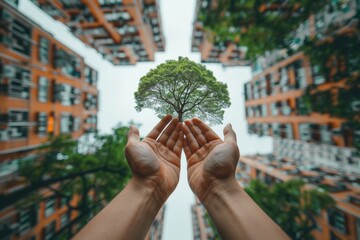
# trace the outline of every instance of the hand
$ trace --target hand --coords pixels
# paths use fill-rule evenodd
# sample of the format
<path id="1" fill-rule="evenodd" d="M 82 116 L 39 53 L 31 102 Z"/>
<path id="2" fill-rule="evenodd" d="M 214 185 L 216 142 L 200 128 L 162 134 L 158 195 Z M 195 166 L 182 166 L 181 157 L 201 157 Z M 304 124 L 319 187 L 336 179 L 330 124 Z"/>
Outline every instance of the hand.
<path id="1" fill-rule="evenodd" d="M 226 186 L 226 182 L 235 180 L 235 171 L 239 156 L 239 150 L 237 146 L 235 133 L 229 123 L 224 129 L 224 141 L 209 127 L 199 119 L 195 118 L 190 121 L 186 121 L 182 128 L 186 138 L 184 141 L 184 151 L 187 159 L 188 171 L 188 178 L 189 184 L 193 192 L 196 194 L 200 201 L 204 202 L 210 192 L 215 191 L 219 188 Z"/>
<path id="2" fill-rule="evenodd" d="M 125 151 L 126 157 L 133 173 L 133 180 L 138 181 L 143 185 L 155 190 L 160 198 L 164 202 L 177 186 L 179 180 L 180 166 L 180 159 L 183 141 L 183 134 L 181 128 L 182 125 L 177 118 L 172 119 L 172 115 L 168 115 L 163 118 L 145 138 L 140 142 L 139 131 L 136 127 L 131 126 L 128 135 L 128 140 Z"/>

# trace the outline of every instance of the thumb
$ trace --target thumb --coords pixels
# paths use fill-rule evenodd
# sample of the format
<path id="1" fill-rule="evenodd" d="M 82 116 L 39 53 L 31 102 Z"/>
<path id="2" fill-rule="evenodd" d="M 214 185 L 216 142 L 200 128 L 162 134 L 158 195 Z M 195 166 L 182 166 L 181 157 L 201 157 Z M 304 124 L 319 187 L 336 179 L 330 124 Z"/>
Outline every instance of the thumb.
<path id="1" fill-rule="evenodd" d="M 235 142 L 235 143 L 237 142 L 236 135 L 232 128 L 231 124 L 230 123 L 226 125 L 223 131 L 224 135 L 224 141 L 227 142 Z"/>
<path id="2" fill-rule="evenodd" d="M 140 142 L 139 131 L 134 125 L 131 125 L 128 134 L 128 143 L 135 143 Z"/>

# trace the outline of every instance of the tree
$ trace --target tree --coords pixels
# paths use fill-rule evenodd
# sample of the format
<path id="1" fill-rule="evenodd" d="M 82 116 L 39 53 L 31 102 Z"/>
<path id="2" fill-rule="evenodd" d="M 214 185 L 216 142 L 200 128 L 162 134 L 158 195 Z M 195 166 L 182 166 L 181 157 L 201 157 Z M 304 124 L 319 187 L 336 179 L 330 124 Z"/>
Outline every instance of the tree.
<path id="1" fill-rule="evenodd" d="M 305 183 L 301 180 L 295 179 L 286 182 L 276 183 L 270 187 L 259 180 L 253 180 L 245 189 L 246 191 L 261 208 L 288 234 L 291 239 L 313 239 L 311 233 L 316 227 L 316 222 L 315 217 L 319 215 L 322 210 L 332 207 L 336 204 L 329 194 L 324 190 L 320 188 L 316 189 L 304 189 Z"/>
<path id="2" fill-rule="evenodd" d="M 145 108 L 154 109 L 158 116 L 162 117 L 167 114 L 177 115 L 180 121 L 184 119 L 189 119 L 195 116 L 214 124 L 218 124 L 222 122 L 224 111 L 221 109 L 230 107 L 229 93 L 226 84 L 217 81 L 212 72 L 206 69 L 204 65 L 198 64 L 186 58 L 179 57 L 179 60 L 169 60 L 153 69 L 140 79 L 138 89 L 135 93 L 136 106 L 136 110 L 140 111 Z"/>
<path id="3" fill-rule="evenodd" d="M 92 217 L 106 205 L 126 184 L 130 177 L 131 173 L 128 167 L 124 152 L 127 139 L 128 127 L 121 125 L 113 129 L 111 134 L 96 136 L 93 145 L 93 152 L 87 153 L 78 153 L 77 148 L 78 142 L 69 136 L 61 135 L 54 138 L 48 143 L 41 147 L 36 159 L 32 160 L 25 160 L 20 164 L 19 175 L 28 182 L 27 186 L 22 189 L 6 195 L 0 195 L 2 200 L 1 209 L 14 204 L 17 209 L 27 211 L 30 209 L 36 209 L 38 203 L 47 199 L 39 191 L 46 190 L 52 192 L 52 197 L 58 198 L 63 206 L 67 206 L 69 216 L 76 214 L 76 218 L 72 219 L 56 233 L 59 239 L 68 239 Z M 36 220 L 37 211 L 32 211 L 33 216 Z M 74 195 L 77 195 L 78 201 L 74 203 Z"/>

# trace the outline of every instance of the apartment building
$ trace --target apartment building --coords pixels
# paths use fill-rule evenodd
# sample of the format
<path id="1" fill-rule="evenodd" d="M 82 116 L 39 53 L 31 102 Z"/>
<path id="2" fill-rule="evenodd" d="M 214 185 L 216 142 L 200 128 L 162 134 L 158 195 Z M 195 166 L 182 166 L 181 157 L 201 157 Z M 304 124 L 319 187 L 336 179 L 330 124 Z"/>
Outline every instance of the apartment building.
<path id="1" fill-rule="evenodd" d="M 237 178 L 240 184 L 244 187 L 253 179 L 259 179 L 268 184 L 279 182 L 287 181 L 294 178 L 299 178 L 306 182 L 308 188 L 313 188 L 320 187 L 327 190 L 331 196 L 336 202 L 336 207 L 323 212 L 316 218 L 317 226 L 313 233 L 315 239 L 321 239 L 356 240 L 360 238 L 360 176 L 355 174 L 344 174 L 340 171 L 328 168 L 315 166 L 308 164 L 300 164 L 295 160 L 288 158 L 283 158 L 273 154 L 269 155 L 261 155 L 240 157 L 237 173 Z"/>
<path id="2" fill-rule="evenodd" d="M 74 35 L 87 45 L 93 48 L 114 65 L 132 65 L 138 62 L 143 62 L 154 61 L 155 52 L 161 52 L 165 50 L 165 41 L 163 33 L 159 4 L 158 0 L 101 0 L 97 1 L 89 0 L 47 0 L 43 1 L 37 0 L 31 0 L 54 19 L 66 24 Z"/>
<path id="3" fill-rule="evenodd" d="M 300 162 L 308 163 L 323 167 L 328 167 L 349 173 L 360 173 L 359 143 L 360 139 L 359 114 L 358 108 L 360 92 L 359 84 L 360 46 L 360 40 L 358 36 L 360 2 L 356 0 L 333 1 L 311 16 L 290 34 L 287 48 L 276 49 L 258 57 L 252 66 L 253 78 L 244 85 L 246 118 L 248 125 L 248 132 L 262 136 L 272 136 L 274 140 L 274 150 L 277 155 L 294 159 Z"/>
<path id="4" fill-rule="evenodd" d="M 163 206 L 159 211 L 152 224 L 145 238 L 145 240 L 161 240 L 162 238 L 164 224 L 164 220 L 166 208 L 166 205 L 163 205 Z"/>
<path id="5" fill-rule="evenodd" d="M 246 47 L 245 47 L 233 42 L 216 41 L 212 35 L 207 31 L 205 29 L 204 24 L 200 16 L 208 13 L 214 10 L 217 6 L 216 1 L 210 0 L 196 0 L 195 18 L 193 24 L 193 29 L 191 43 L 191 52 L 200 52 L 201 56 L 201 63 L 221 63 L 224 67 L 231 66 L 246 66 L 251 63 L 246 57 Z"/>
<path id="6" fill-rule="evenodd" d="M 81 56 L 57 40 L 49 33 L 19 12 L 16 8 L 18 1 L 11 1 L 0 2 L 0 113 L 0 194 L 6 194 L 14 192 L 26 186 L 26 182 L 17 173 L 19 161 L 23 159 L 36 159 L 36 149 L 47 141 L 52 136 L 63 134 L 70 134 L 75 140 L 86 133 L 96 132 L 97 126 L 98 96 L 97 83 L 98 75 L 96 70 L 86 64 Z M 68 215 L 67 206 L 63 201 L 46 191 L 40 191 L 45 200 L 34 205 L 26 207 L 26 203 L 18 210 L 14 205 L 3 209 L 0 213 L 0 235 L 2 239 L 50 239 L 55 235 L 53 234 L 77 215 Z M 72 201 L 76 202 L 78 198 L 74 197 Z"/>
<path id="7" fill-rule="evenodd" d="M 191 206 L 192 222 L 193 226 L 193 239 L 196 240 L 209 240 L 216 239 L 213 227 L 211 225 L 209 216 L 205 208 L 200 202 L 197 198 L 196 199 L 195 203 Z"/>

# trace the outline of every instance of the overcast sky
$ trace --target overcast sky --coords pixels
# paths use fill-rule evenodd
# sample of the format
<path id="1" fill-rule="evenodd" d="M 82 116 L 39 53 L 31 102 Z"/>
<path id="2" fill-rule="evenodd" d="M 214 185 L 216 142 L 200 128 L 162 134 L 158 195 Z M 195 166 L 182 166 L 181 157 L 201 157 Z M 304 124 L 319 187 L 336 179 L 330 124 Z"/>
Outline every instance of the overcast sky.
<path id="1" fill-rule="evenodd" d="M 155 62 L 149 63 L 141 63 L 134 66 L 121 66 L 116 67 L 101 57 L 96 51 L 86 46 L 72 35 L 64 25 L 53 20 L 28 0 L 21 0 L 19 8 L 22 12 L 55 36 L 60 41 L 83 56 L 87 64 L 98 70 L 99 74 L 98 86 L 100 93 L 100 109 L 98 115 L 99 122 L 98 127 L 101 133 L 108 132 L 120 122 L 127 123 L 132 120 L 141 124 L 140 133 L 144 137 L 159 120 L 152 110 L 145 110 L 139 113 L 134 110 L 135 103 L 133 94 L 137 89 L 140 77 L 144 75 L 152 68 L 168 59 L 176 59 L 181 55 L 197 62 L 200 62 L 200 53 L 190 53 L 192 25 L 195 11 L 195 0 L 189 0 L 164 0 L 160 2 L 162 20 L 166 42 L 166 51 L 162 53 L 156 53 Z M 226 123 L 231 123 L 237 135 L 241 155 L 257 153 L 267 153 L 272 150 L 271 139 L 267 137 L 260 138 L 247 134 L 247 128 L 244 113 L 243 84 L 252 78 L 250 69 L 246 67 L 236 67 L 224 69 L 221 65 L 213 64 L 206 64 L 207 68 L 212 70 L 217 79 L 228 84 L 232 104 L 230 108 L 225 110 L 224 123 L 220 126 L 214 126 L 214 130 L 223 138 L 222 130 Z M 178 240 L 193 239 L 190 207 L 194 202 L 194 197 L 187 183 L 186 168 L 186 161 L 182 159 L 182 167 L 179 185 L 167 202 L 167 209 L 165 215 L 165 223 L 163 235 L 163 240 Z"/>

